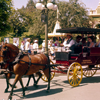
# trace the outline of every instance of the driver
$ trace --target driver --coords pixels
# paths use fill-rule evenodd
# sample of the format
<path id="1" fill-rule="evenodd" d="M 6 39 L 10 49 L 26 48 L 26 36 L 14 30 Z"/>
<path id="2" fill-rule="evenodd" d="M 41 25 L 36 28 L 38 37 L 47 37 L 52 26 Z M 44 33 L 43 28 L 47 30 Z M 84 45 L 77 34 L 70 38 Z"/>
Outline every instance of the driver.
<path id="1" fill-rule="evenodd" d="M 66 49 L 67 46 L 71 51 L 72 52 L 74 52 L 75 41 L 72 39 L 72 34 L 71 33 L 67 33 L 66 37 L 63 43 L 63 45 Z"/>

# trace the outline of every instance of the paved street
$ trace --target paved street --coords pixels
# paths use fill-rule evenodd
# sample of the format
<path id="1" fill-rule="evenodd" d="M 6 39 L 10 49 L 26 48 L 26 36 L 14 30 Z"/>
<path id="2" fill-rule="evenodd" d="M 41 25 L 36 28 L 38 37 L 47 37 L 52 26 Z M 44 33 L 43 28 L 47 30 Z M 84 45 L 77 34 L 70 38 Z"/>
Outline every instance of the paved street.
<path id="1" fill-rule="evenodd" d="M 70 86 L 70 85 L 67 80 L 67 76 L 65 75 L 56 75 L 52 81 L 51 80 L 51 84 L 50 87 L 51 85 L 50 93 L 46 93 L 46 91 L 47 83 L 41 80 L 40 80 L 38 84 L 38 88 L 33 87 L 33 79 L 31 79 L 31 81 L 29 85 L 28 90 L 24 93 L 26 93 L 26 95 L 23 99 L 22 92 L 22 90 L 20 85 L 18 81 L 17 86 L 17 87 L 18 88 L 14 89 L 14 94 L 12 100 L 34 100 L 32 99 L 37 100 L 100 100 L 100 75 L 98 72 L 97 74 L 90 78 L 87 78 L 83 77 L 83 79 L 81 83 L 78 87 L 74 87 Z M 4 93 L 4 92 L 6 85 L 6 81 L 5 79 L 1 77 L 0 80 L 0 100 L 7 100 L 8 96 L 10 92 L 11 88 L 10 88 L 8 93 Z M 26 77 L 24 77 L 23 80 L 24 85 L 26 85 L 28 78 Z M 12 83 L 13 81 L 13 77 L 10 81 Z"/>

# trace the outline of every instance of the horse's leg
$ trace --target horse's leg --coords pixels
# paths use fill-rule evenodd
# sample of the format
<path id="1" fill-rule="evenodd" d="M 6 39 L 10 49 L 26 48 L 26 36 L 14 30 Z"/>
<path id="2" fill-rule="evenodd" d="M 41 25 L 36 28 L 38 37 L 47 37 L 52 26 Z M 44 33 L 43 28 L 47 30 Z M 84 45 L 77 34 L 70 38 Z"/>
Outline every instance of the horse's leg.
<path id="1" fill-rule="evenodd" d="M 44 70 L 43 71 L 46 76 L 48 80 L 47 92 L 49 92 L 50 88 L 50 82 L 51 72 L 51 68 L 50 67 Z"/>
<path id="2" fill-rule="evenodd" d="M 32 76 L 33 75 L 29 75 L 28 77 L 28 81 L 26 85 L 26 88 L 29 84 L 30 80 Z"/>
<path id="3" fill-rule="evenodd" d="M 42 75 L 40 72 L 35 73 L 40 76 L 39 77 L 36 82 L 34 75 L 35 74 L 29 75 L 28 83 L 27 81 L 26 87 L 26 89 L 29 84 L 31 77 L 33 77 L 34 85 L 36 88 L 37 86 L 37 84 L 40 79 Z"/>
<path id="4" fill-rule="evenodd" d="M 48 86 L 47 91 L 48 93 L 50 89 L 50 85 L 51 73 L 51 68 L 49 66 L 48 70 L 49 68 L 49 73 L 48 82 Z"/>
<path id="5" fill-rule="evenodd" d="M 7 78 L 7 74 L 5 74 L 6 78 L 6 82 L 7 86 L 5 90 L 5 93 L 8 92 L 9 86 L 9 78 Z"/>
<path id="6" fill-rule="evenodd" d="M 31 77 L 33 77 L 34 85 L 36 88 L 37 86 L 37 84 L 40 79 L 42 75 L 40 72 L 35 73 L 40 76 L 39 77 L 36 82 L 34 74 L 30 75 L 29 76 L 29 77 L 26 87 L 28 86 L 30 81 Z"/>
<path id="7" fill-rule="evenodd" d="M 22 79 L 19 80 L 19 81 L 22 87 L 23 91 L 23 96 L 25 96 L 25 89 L 23 85 Z"/>
<path id="8" fill-rule="evenodd" d="M 41 72 L 37 72 L 36 74 L 40 77 L 37 79 L 38 80 L 34 82 L 34 85 L 37 86 L 38 82 L 42 76 Z M 34 77 L 34 79 L 35 79 L 35 78 Z"/>
<path id="9" fill-rule="evenodd" d="M 36 82 L 35 77 L 33 73 L 31 76 L 32 78 L 33 76 L 34 86 L 37 87 L 37 80 Z"/>
<path id="10" fill-rule="evenodd" d="M 8 98 L 8 100 L 12 100 L 13 89 L 18 81 L 19 79 L 20 81 L 21 77 L 20 75 L 17 75 L 16 74 L 15 79 L 13 83 L 12 88 L 10 94 Z"/>

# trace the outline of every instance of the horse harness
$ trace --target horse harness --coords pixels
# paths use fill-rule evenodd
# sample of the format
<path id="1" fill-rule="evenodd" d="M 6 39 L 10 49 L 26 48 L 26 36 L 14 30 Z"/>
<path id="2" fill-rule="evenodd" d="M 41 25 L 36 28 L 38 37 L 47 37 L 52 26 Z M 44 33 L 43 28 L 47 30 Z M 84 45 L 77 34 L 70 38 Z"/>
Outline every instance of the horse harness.
<path id="1" fill-rule="evenodd" d="M 44 70 L 48 68 L 48 67 L 52 67 L 52 65 L 48 64 L 43 64 L 31 63 L 31 59 L 29 55 L 30 54 L 25 54 L 22 52 L 20 52 L 13 62 L 9 62 L 9 61 L 11 58 L 6 59 L 4 62 L 4 65 L 6 63 L 8 67 L 7 67 L 10 71 L 10 67 L 8 66 L 11 66 L 12 71 L 13 69 L 13 65 L 17 64 L 17 62 L 18 64 L 20 60 L 21 61 L 27 63 L 28 63 L 28 67 L 25 73 L 26 75 L 29 70 L 31 65 L 33 64 L 34 65 L 38 65 L 45 66 L 47 67 L 42 70 Z M 20 59 L 22 58 L 26 55 L 27 55 L 29 59 L 29 62 L 27 62 Z M 7 47 L 7 50 L 3 51 L 3 55 L 0 55 L 2 57 L 4 57 L 5 56 L 8 49 Z M 15 50 L 14 50 L 15 52 L 17 51 Z M 49 56 L 48 59 L 49 61 Z M 53 66 L 54 66 L 54 65 L 53 64 Z"/>
<path id="2" fill-rule="evenodd" d="M 18 61 L 24 61 L 20 59 L 22 58 L 26 55 L 28 56 L 29 60 L 28 64 L 28 68 L 25 73 L 24 75 L 26 75 L 29 70 L 29 69 L 31 65 L 31 59 L 29 55 L 29 54 L 25 54 L 22 52 L 20 52 L 13 62 L 11 64 L 12 66 L 16 64 L 20 62 Z M 26 62 L 25 61 L 25 63 L 26 63 Z M 13 68 L 14 67 L 12 67 L 12 68 Z"/>

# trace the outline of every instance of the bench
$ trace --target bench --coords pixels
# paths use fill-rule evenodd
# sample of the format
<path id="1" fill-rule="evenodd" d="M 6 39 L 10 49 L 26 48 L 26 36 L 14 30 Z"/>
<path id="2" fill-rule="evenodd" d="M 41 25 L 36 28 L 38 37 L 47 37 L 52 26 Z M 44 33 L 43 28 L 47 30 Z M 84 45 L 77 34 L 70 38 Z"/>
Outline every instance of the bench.
<path id="1" fill-rule="evenodd" d="M 90 56 L 100 56 L 100 47 L 93 47 L 91 48 L 90 49 Z"/>

